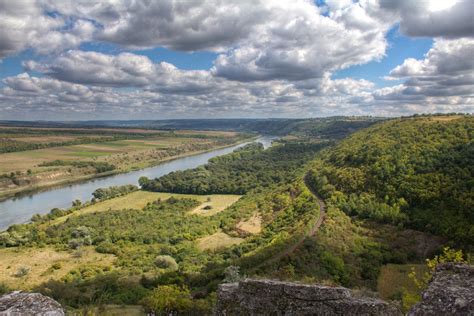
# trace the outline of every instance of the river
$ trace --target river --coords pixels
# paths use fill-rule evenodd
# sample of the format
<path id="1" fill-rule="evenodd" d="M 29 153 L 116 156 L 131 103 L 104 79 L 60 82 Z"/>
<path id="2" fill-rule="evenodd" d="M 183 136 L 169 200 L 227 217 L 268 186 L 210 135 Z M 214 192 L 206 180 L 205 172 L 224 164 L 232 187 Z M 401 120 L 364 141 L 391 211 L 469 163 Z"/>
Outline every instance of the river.
<path id="1" fill-rule="evenodd" d="M 241 144 L 181 158 L 162 163 L 156 166 L 139 170 L 91 180 L 70 185 L 52 188 L 48 190 L 8 199 L 0 202 L 0 231 L 7 229 L 10 225 L 28 222 L 34 214 L 44 214 L 49 213 L 52 208 L 70 208 L 73 200 L 89 201 L 92 197 L 92 192 L 98 188 L 105 187 L 129 184 L 138 184 L 138 179 L 142 176 L 153 178 L 159 177 L 174 171 L 189 169 L 205 164 L 211 158 L 229 153 L 243 146 L 248 143 Z M 256 140 L 268 148 L 275 137 L 262 136 Z"/>

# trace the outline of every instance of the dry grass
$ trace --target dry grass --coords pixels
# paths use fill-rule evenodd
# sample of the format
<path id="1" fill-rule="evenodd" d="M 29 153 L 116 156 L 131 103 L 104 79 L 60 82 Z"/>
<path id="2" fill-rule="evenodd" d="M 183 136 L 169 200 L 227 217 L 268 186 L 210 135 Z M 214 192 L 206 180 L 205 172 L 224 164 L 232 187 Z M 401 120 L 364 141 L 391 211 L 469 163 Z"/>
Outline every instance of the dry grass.
<path id="1" fill-rule="evenodd" d="M 205 202 L 193 210 L 188 213 L 193 214 L 204 216 L 211 216 L 220 212 L 224 210 L 231 205 L 240 199 L 241 196 L 237 195 L 208 195 L 206 196 L 198 196 L 200 201 L 205 201 Z M 206 207 L 210 207 L 210 209 L 205 209 Z"/>
<path id="2" fill-rule="evenodd" d="M 422 276 L 427 270 L 426 265 L 422 264 L 389 264 L 382 267 L 378 279 L 377 286 L 377 290 L 381 298 L 385 300 L 399 299 L 404 288 L 410 293 L 417 293 L 418 290 L 412 280 L 408 276 L 413 266 L 418 276 Z"/>
<path id="3" fill-rule="evenodd" d="M 228 247 L 234 245 L 239 244 L 244 241 L 244 238 L 232 237 L 222 232 L 217 232 L 215 234 L 201 238 L 197 240 L 197 247 L 201 250 L 216 250 Z"/>
<path id="4" fill-rule="evenodd" d="M 96 253 L 93 247 L 84 247 L 80 249 L 83 253 L 81 257 L 76 258 L 71 251 L 57 251 L 51 248 L 8 248 L 0 249 L 0 282 L 14 289 L 29 290 L 35 286 L 52 279 L 59 279 L 64 276 L 70 271 L 83 265 L 106 266 L 112 265 L 115 259 L 114 255 Z M 21 277 L 16 277 L 15 275 L 21 267 L 25 267 L 29 269 L 28 275 Z M 59 263 L 61 267 L 58 269 L 51 269 L 52 265 Z"/>
<path id="5" fill-rule="evenodd" d="M 446 122 L 455 120 L 459 119 L 463 117 L 462 115 L 449 115 L 445 116 L 434 116 L 429 118 L 430 121 L 437 122 Z"/>
<path id="6" fill-rule="evenodd" d="M 252 234 L 257 234 L 261 232 L 261 228 L 262 220 L 261 216 L 259 214 L 255 214 L 247 220 L 239 222 L 236 227 L 238 229 L 245 232 Z"/>
<path id="7" fill-rule="evenodd" d="M 58 142 L 62 142 L 71 141 L 76 139 L 80 137 L 81 136 L 48 136 L 44 135 L 46 136 L 33 136 L 11 137 L 5 137 L 13 139 L 17 141 L 32 143 L 41 143 Z M 98 137 L 98 135 L 93 135 L 93 137 Z"/>

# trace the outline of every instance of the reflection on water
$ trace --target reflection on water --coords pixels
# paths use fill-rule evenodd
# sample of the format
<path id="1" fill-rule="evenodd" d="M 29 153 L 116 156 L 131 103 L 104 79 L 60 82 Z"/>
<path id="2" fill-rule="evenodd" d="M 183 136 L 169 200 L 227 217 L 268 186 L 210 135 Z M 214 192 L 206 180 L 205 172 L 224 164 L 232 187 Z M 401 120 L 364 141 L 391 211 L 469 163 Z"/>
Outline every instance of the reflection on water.
<path id="1" fill-rule="evenodd" d="M 67 208 L 71 206 L 72 201 L 78 199 L 82 201 L 86 201 L 92 199 L 92 193 L 96 188 L 128 184 L 138 184 L 138 180 L 142 175 L 151 178 L 159 177 L 173 171 L 188 169 L 193 168 L 204 164 L 211 158 L 229 153 L 245 144 L 238 145 L 191 156 L 181 158 L 163 163 L 157 166 L 122 174 L 95 179 L 80 183 L 51 189 L 47 191 L 40 192 L 25 196 L 10 199 L 0 202 L 0 231 L 15 223 L 23 223 L 29 221 L 32 216 L 37 213 L 42 214 L 48 213 L 53 208 Z M 265 148 L 269 147 L 274 137 L 260 137 L 256 141 L 261 142 Z"/>

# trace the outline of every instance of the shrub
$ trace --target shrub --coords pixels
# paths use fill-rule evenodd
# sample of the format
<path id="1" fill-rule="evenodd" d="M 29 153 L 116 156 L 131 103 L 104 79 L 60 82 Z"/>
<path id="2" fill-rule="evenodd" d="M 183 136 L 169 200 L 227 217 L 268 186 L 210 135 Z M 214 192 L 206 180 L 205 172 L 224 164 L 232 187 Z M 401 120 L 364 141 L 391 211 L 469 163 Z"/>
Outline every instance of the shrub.
<path id="1" fill-rule="evenodd" d="M 166 269 L 171 271 L 175 271 L 178 270 L 178 265 L 173 257 L 172 257 L 168 255 L 160 255 L 156 257 L 154 263 L 158 268 L 162 269 Z"/>
<path id="2" fill-rule="evenodd" d="M 164 314 L 165 315 L 184 314 L 188 313 L 192 310 L 193 304 L 189 290 L 181 288 L 175 285 L 167 285 L 155 288 L 151 294 L 141 301 L 147 312 L 153 313 L 156 315 Z"/>
<path id="3" fill-rule="evenodd" d="M 20 267 L 14 275 L 14 276 L 18 278 L 25 277 L 30 272 L 30 268 L 25 266 L 21 266 L 23 267 Z"/>
<path id="4" fill-rule="evenodd" d="M 53 270 L 58 270 L 62 268 L 62 264 L 59 262 L 55 263 L 51 266 L 52 271 Z"/>
<path id="5" fill-rule="evenodd" d="M 239 281 L 243 279 L 243 278 L 240 273 L 240 267 L 238 266 L 230 265 L 232 266 L 228 266 L 224 271 L 224 277 L 225 275 L 224 282 L 227 283 L 234 283 Z"/>

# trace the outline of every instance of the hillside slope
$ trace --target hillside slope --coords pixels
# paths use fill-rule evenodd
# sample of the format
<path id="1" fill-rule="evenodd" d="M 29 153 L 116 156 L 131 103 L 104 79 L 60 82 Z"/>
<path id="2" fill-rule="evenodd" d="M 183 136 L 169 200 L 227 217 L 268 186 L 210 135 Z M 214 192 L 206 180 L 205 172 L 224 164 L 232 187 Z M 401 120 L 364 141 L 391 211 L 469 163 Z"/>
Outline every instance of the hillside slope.
<path id="1" fill-rule="evenodd" d="M 311 169 L 312 184 L 323 197 L 331 200 L 348 215 L 373 219 L 380 222 L 403 225 L 444 236 L 464 246 L 468 246 L 474 244 L 474 196 L 473 192 L 474 176 L 474 118 L 469 116 L 429 116 L 390 120 L 356 132 L 333 147 L 323 151 L 313 163 Z"/>

